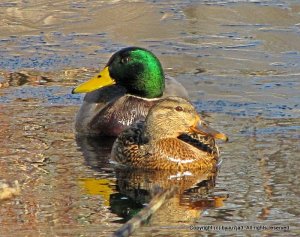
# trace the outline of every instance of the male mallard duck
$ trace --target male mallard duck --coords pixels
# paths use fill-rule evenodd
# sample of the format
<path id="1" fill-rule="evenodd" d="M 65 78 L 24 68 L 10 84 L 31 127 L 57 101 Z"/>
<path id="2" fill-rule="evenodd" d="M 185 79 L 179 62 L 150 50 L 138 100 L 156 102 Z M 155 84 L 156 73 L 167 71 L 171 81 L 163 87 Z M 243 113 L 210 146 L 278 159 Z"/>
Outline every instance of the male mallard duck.
<path id="1" fill-rule="evenodd" d="M 192 104 L 183 98 L 175 97 L 169 97 L 160 101 L 150 109 L 145 121 L 138 122 L 122 132 L 114 143 L 112 150 L 112 159 L 120 163 L 135 168 L 155 169 L 176 170 L 205 169 L 212 169 L 216 164 L 219 156 L 219 152 L 214 139 L 216 138 L 228 141 L 227 136 L 207 126 L 200 118 Z"/>
<path id="2" fill-rule="evenodd" d="M 155 55 L 151 52 L 145 49 L 136 47 L 129 47 L 116 52 L 110 59 L 104 69 L 97 75 L 88 81 L 80 85 L 71 92 L 74 93 L 87 93 L 83 103 L 77 115 L 75 127 L 77 132 L 81 134 L 94 135 L 116 136 L 122 131 L 136 121 L 145 118 L 150 108 L 162 98 L 169 96 L 178 96 L 187 98 L 188 96 L 186 91 L 182 85 L 174 79 L 165 76 L 161 64 Z"/>

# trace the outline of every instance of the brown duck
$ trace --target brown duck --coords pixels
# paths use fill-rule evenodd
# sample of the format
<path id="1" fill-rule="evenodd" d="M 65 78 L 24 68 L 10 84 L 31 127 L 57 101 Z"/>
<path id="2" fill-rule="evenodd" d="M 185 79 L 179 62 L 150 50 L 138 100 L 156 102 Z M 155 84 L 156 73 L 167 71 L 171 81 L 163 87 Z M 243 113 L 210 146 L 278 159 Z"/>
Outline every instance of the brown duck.
<path id="1" fill-rule="evenodd" d="M 214 168 L 218 160 L 219 152 L 217 145 L 215 143 L 215 139 L 228 140 L 227 136 L 209 127 L 204 123 L 191 103 L 183 98 L 177 97 L 169 97 L 162 100 L 151 108 L 145 120 L 137 123 L 122 132 L 115 142 L 112 149 L 112 159 L 122 164 L 135 168 L 153 169 L 174 170 L 209 169 Z"/>

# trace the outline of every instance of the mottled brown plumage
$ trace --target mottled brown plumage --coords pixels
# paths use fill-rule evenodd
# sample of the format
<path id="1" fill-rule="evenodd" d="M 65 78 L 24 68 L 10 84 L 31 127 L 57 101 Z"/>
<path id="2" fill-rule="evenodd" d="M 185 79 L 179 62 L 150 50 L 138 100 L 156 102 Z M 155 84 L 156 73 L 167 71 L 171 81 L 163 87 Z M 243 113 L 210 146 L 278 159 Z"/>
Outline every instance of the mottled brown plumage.
<path id="1" fill-rule="evenodd" d="M 157 103 L 157 104 L 150 109 L 145 121 L 138 122 L 128 129 L 123 131 L 114 143 L 112 151 L 112 158 L 118 162 L 136 168 L 154 169 L 175 170 L 206 169 L 211 169 L 215 166 L 219 156 L 219 152 L 215 142 L 214 138 L 227 139 L 225 135 L 210 128 L 203 123 L 192 104 L 183 98 L 175 97 L 169 97 Z"/>

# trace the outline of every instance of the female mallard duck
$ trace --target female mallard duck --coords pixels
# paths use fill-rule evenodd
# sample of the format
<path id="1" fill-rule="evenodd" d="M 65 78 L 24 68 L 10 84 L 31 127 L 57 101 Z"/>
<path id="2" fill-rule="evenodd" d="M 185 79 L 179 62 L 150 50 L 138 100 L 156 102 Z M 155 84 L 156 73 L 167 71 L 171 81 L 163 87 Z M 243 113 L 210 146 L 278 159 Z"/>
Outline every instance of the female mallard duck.
<path id="1" fill-rule="evenodd" d="M 228 140 L 226 135 L 214 130 L 203 123 L 192 104 L 183 98 L 175 97 L 169 97 L 162 100 L 151 108 L 144 122 L 138 122 L 122 132 L 114 143 L 112 150 L 112 159 L 120 163 L 135 168 L 155 169 L 176 170 L 205 169 L 212 169 L 216 164 L 219 156 L 219 152 L 214 139 Z"/>
<path id="2" fill-rule="evenodd" d="M 155 55 L 146 49 L 135 47 L 128 47 L 117 52 L 111 57 L 106 66 L 100 73 L 88 81 L 80 85 L 71 92 L 74 93 L 87 93 L 83 103 L 77 115 L 75 126 L 77 132 L 81 134 L 93 135 L 116 136 L 122 131 L 136 121 L 145 118 L 150 108 L 162 98 L 169 96 L 178 96 L 188 98 L 187 93 L 183 86 L 174 79 L 165 76 L 161 64 Z"/>

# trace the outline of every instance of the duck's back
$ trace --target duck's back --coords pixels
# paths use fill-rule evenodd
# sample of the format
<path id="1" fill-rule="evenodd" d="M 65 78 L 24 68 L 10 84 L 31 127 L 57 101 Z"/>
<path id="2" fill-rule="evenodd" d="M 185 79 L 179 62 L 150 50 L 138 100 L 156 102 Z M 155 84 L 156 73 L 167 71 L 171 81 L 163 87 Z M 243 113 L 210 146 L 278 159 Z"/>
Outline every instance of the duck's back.
<path id="1" fill-rule="evenodd" d="M 189 98 L 188 92 L 187 91 L 182 84 L 177 81 L 177 80 L 172 77 L 168 76 L 166 76 L 165 79 L 165 90 L 163 96 L 163 98 L 171 96 L 176 96 L 181 97 L 187 99 Z"/>
<path id="2" fill-rule="evenodd" d="M 177 138 L 163 138 L 156 141 L 151 141 L 144 135 L 144 121 L 140 121 L 129 128 L 124 130 L 119 136 L 115 142 L 112 149 L 112 159 L 126 166 L 136 168 L 152 169 L 175 170 L 187 170 L 200 169 L 205 170 L 212 169 L 217 163 L 219 153 L 217 147 L 213 138 L 198 136 L 191 134 L 185 134 Z"/>
<path id="3" fill-rule="evenodd" d="M 91 92 L 87 94 L 77 116 L 75 126 L 78 133 L 94 136 L 117 136 L 126 128 L 138 120 L 145 118 L 149 110 L 158 100 L 145 100 L 139 97 L 132 96 L 124 93 L 126 92 L 117 86 L 114 88 L 103 88 L 107 90 Z"/>

